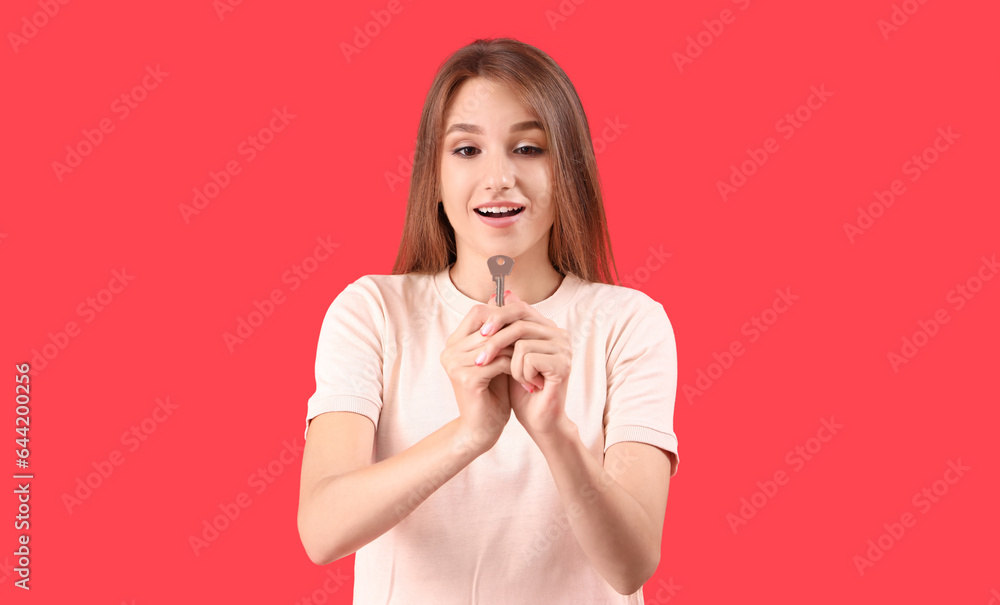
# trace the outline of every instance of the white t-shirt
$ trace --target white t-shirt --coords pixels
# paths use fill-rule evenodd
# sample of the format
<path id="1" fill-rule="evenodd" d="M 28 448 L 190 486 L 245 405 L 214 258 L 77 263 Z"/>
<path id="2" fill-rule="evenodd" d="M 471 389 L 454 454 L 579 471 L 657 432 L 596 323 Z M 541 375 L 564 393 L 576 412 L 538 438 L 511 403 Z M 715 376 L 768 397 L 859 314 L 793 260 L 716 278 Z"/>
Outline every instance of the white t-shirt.
<path id="1" fill-rule="evenodd" d="M 354 604 L 427 604 L 441 605 L 557 603 L 590 604 L 642 604 L 642 590 L 626 597 L 617 593 L 590 563 L 573 534 L 549 468 L 540 451 L 513 414 L 495 446 L 438 489 L 393 528 L 356 552 Z M 332 302 L 321 327 L 316 362 L 316 392 L 309 398 L 306 425 L 314 417 L 328 411 L 349 411 L 368 416 L 376 427 L 373 463 L 399 454 L 460 415 L 453 389 L 439 358 L 448 338 L 477 301 L 458 291 L 445 268 L 437 274 L 367 275 L 348 285 Z M 645 442 L 674 454 L 670 475 L 676 474 L 677 440 L 672 428 L 677 379 L 677 361 L 673 331 L 662 305 L 640 291 L 609 284 L 586 282 L 568 273 L 554 294 L 532 307 L 572 335 L 572 367 L 567 387 L 566 414 L 578 427 L 581 439 L 599 462 L 609 446 L 622 441 Z"/>

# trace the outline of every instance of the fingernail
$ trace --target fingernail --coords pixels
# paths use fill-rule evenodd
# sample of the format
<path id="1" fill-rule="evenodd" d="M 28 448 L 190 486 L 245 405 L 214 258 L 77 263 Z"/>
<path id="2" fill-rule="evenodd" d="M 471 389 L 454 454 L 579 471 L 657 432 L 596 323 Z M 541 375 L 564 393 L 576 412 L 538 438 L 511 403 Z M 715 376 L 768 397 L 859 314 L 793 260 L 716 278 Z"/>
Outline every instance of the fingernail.
<path id="1" fill-rule="evenodd" d="M 530 387 L 526 385 L 523 384 L 521 385 L 527 392 L 532 393 L 533 393 L 533 389 Z"/>
<path id="2" fill-rule="evenodd" d="M 476 365 L 481 365 L 484 360 L 485 360 L 486 356 L 486 352 L 484 351 L 479 354 L 475 361 Z"/>
<path id="3" fill-rule="evenodd" d="M 492 323 L 487 323 L 482 327 L 481 331 L 481 335 L 485 336 L 489 333 L 492 328 Z"/>
<path id="4" fill-rule="evenodd" d="M 509 290 L 505 290 L 505 296 L 507 296 L 511 295 L 511 291 Z"/>

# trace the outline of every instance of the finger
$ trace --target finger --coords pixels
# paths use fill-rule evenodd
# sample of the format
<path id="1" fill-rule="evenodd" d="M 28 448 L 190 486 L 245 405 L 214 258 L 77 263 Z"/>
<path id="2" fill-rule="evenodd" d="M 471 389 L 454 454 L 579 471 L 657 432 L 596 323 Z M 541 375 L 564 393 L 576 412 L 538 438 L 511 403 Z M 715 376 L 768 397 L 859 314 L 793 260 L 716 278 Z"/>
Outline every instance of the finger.
<path id="1" fill-rule="evenodd" d="M 498 310 L 504 309 L 497 304 L 497 296 L 494 292 L 487 303 L 487 315 L 480 327 L 480 334 L 483 336 L 488 336 L 504 325 L 503 321 L 500 317 Z M 505 290 L 505 298 L 510 292 L 510 290 Z"/>
<path id="2" fill-rule="evenodd" d="M 470 352 L 470 355 L 475 355 L 472 365 L 483 366 L 487 365 L 496 358 L 503 356 L 510 358 L 514 355 L 515 350 L 513 346 L 506 347 L 495 353 L 489 353 L 486 349 L 485 345 L 484 345 Z"/>
<path id="3" fill-rule="evenodd" d="M 482 336 L 480 332 L 473 332 L 456 343 L 450 345 L 458 352 L 465 353 L 465 352 L 482 350 L 485 344 L 489 342 L 490 338 Z M 487 360 L 491 360 L 497 350 L 502 350 L 508 346 L 498 341 L 491 346 L 487 352 Z"/>
<path id="4" fill-rule="evenodd" d="M 470 335 L 478 333 L 491 313 L 491 309 L 497 309 L 496 305 L 482 304 L 478 304 L 472 306 L 466 315 L 449 338 L 447 344 L 449 345 Z"/>
<path id="5" fill-rule="evenodd" d="M 508 347 L 495 354 L 491 355 L 488 360 L 483 353 L 483 346 L 481 342 L 479 347 L 473 347 L 463 351 L 452 351 L 450 360 L 446 364 L 447 367 L 459 368 L 480 367 L 484 367 L 488 365 L 498 358 L 502 357 L 511 358 L 514 352 L 514 347 Z"/>
<path id="6" fill-rule="evenodd" d="M 471 308 L 448 341 L 448 344 L 478 331 L 486 337 L 504 324 L 491 319 L 496 311 L 506 308 L 497 306 L 496 293 L 494 292 L 485 304 L 475 305 Z M 505 297 L 511 291 L 505 290 Z M 490 323 L 490 328 L 483 330 Z"/>
<path id="7" fill-rule="evenodd" d="M 484 329 L 488 324 L 492 328 L 481 332 L 485 336 L 490 336 L 506 326 L 518 321 L 523 320 L 545 326 L 556 327 L 555 322 L 545 317 L 533 307 L 517 297 L 510 290 L 506 290 L 504 306 L 496 309 L 494 304 L 488 307 L 490 312 L 488 316 L 484 321 Z"/>
<path id="8" fill-rule="evenodd" d="M 511 358 L 511 376 L 519 382 L 525 385 L 533 385 L 540 388 L 542 381 L 537 379 L 538 375 L 537 368 L 527 362 L 528 356 L 545 355 L 556 355 L 560 348 L 550 341 L 526 340 L 520 340 L 514 346 L 514 352 Z"/>
<path id="9" fill-rule="evenodd" d="M 523 340 L 553 341 L 561 336 L 558 328 L 546 326 L 525 321 L 518 320 L 513 323 L 501 329 L 488 338 L 486 343 L 487 361 L 494 351 L 505 348 Z"/>
<path id="10" fill-rule="evenodd" d="M 541 389 L 544 385 L 544 377 L 540 375 L 539 369 L 536 365 L 539 361 L 540 354 L 536 352 L 532 352 L 530 357 L 524 356 L 520 356 L 520 362 L 524 376 L 524 381 L 528 384 L 532 385 L 535 389 Z"/>
<path id="11" fill-rule="evenodd" d="M 470 352 L 459 356 L 457 368 L 461 368 L 464 375 L 463 381 L 470 385 L 484 386 L 489 384 L 491 380 L 500 375 L 510 373 L 510 362 L 511 356 L 506 353 L 499 355 L 489 363 L 479 364 L 474 363 L 472 357 L 476 353 Z M 456 378 L 463 374 L 455 374 Z"/>
<path id="12" fill-rule="evenodd" d="M 491 379 L 501 374 L 509 374 L 510 372 L 511 357 L 507 355 L 499 355 L 489 363 L 480 366 L 485 376 Z"/>
<path id="13" fill-rule="evenodd" d="M 501 400 L 509 400 L 508 380 L 491 380 L 488 389 Z"/>
<path id="14" fill-rule="evenodd" d="M 523 356 L 522 361 L 525 380 L 540 389 L 544 384 L 553 380 L 561 380 L 568 376 L 570 368 L 565 358 L 558 355 L 536 352 L 532 352 Z"/>

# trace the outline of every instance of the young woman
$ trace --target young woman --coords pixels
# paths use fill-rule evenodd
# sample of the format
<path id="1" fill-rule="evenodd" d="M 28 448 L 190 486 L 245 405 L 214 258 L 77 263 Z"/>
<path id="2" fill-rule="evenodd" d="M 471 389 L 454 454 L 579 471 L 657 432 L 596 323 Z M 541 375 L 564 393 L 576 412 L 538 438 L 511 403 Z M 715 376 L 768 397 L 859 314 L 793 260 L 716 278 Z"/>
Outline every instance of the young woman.
<path id="1" fill-rule="evenodd" d="M 393 275 L 366 275 L 346 287 L 331 304 L 321 327 L 316 363 L 317 390 L 308 403 L 298 522 L 301 540 L 311 561 L 324 565 L 355 552 L 355 604 L 643 603 L 641 588 L 658 567 L 669 479 L 677 469 L 677 442 L 672 426 L 676 381 L 676 352 L 672 329 L 661 304 L 638 291 L 613 285 L 609 268 L 613 265 L 593 147 L 586 117 L 576 91 L 561 68 L 538 48 L 510 39 L 479 40 L 457 51 L 438 71 L 422 111 L 403 237 Z M 499 253 L 514 258 L 503 306 L 498 306 L 487 259 Z"/>

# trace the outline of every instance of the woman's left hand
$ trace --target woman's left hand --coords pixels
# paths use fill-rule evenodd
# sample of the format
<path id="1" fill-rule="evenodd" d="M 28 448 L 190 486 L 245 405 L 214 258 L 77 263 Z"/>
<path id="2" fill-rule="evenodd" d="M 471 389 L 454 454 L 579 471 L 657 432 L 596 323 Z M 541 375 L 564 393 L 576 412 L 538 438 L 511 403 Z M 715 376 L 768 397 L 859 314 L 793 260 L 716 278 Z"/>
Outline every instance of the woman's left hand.
<path id="1" fill-rule="evenodd" d="M 508 393 L 512 411 L 531 437 L 536 441 L 561 429 L 568 419 L 565 414 L 566 393 L 572 358 L 572 349 L 568 331 L 561 328 L 507 290 L 504 306 L 496 309 L 486 324 L 491 324 L 490 329 L 482 335 L 487 337 L 485 349 L 486 356 L 482 363 L 488 363 L 498 352 L 513 344 L 514 350 L 511 360 Z"/>

